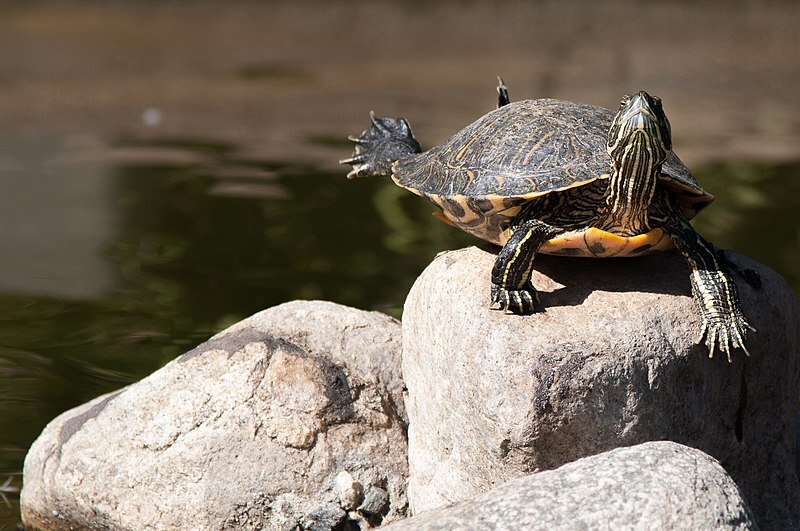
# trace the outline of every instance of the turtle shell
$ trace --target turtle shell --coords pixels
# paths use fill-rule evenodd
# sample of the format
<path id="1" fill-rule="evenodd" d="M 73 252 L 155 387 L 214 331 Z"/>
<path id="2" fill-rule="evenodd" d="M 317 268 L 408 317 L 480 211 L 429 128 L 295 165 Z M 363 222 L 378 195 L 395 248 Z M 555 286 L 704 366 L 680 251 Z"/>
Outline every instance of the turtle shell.
<path id="1" fill-rule="evenodd" d="M 586 185 L 600 179 L 608 179 L 611 168 L 611 159 L 606 149 L 608 131 L 615 115 L 613 111 L 597 106 L 553 99 L 541 99 L 515 102 L 491 111 L 444 142 L 428 151 L 402 160 L 395 164 L 392 178 L 398 185 L 430 200 L 440 208 L 447 221 L 481 238 L 502 244 L 505 238 L 501 236 L 523 203 L 546 194 Z M 700 187 L 686 166 L 673 152 L 663 166 L 660 183 L 671 190 L 690 219 L 715 198 Z"/>

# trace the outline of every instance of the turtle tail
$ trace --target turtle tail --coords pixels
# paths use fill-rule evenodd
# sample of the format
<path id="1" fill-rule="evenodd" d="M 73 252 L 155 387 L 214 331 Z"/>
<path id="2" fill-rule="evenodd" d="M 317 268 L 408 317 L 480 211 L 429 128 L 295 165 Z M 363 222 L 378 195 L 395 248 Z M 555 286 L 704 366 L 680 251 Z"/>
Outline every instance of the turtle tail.
<path id="1" fill-rule="evenodd" d="M 339 161 L 340 164 L 350 164 L 353 168 L 347 175 L 348 179 L 377 175 L 386 176 L 391 175 L 393 163 L 412 155 L 422 152 L 420 145 L 414 137 L 409 125 L 404 118 L 393 119 L 377 117 L 370 111 L 371 126 L 358 136 L 347 137 L 356 144 L 352 156 Z"/>

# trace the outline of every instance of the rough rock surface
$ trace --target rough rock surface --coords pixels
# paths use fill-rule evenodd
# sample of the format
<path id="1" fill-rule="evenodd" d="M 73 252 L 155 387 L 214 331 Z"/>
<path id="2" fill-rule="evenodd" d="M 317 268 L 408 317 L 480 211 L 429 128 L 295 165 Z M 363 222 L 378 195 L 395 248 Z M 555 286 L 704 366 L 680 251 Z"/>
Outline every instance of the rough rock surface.
<path id="1" fill-rule="evenodd" d="M 743 530 L 756 528 L 753 518 L 736 485 L 717 461 L 698 450 L 670 442 L 651 442 L 628 448 L 622 448 L 579 460 L 556 469 L 518 478 L 476 497 L 446 508 L 436 509 L 388 526 L 387 531 L 484 529 L 500 530 L 545 529 L 664 529 Z"/>
<path id="2" fill-rule="evenodd" d="M 534 282 L 541 291 L 545 311 L 524 318 L 489 309 L 489 276 L 495 255 L 473 248 L 440 254 L 416 282 L 407 299 L 403 319 L 403 372 L 408 391 L 410 484 L 408 493 L 413 514 L 468 498 L 517 477 L 549 469 L 612 449 L 654 440 L 671 440 L 699 449 L 718 459 L 742 490 L 762 528 L 800 527 L 800 490 L 795 472 L 794 430 L 800 336 L 796 301 L 783 280 L 769 268 L 731 253 L 725 254 L 741 271 L 734 274 L 747 318 L 759 331 L 748 338 L 751 359 L 737 351 L 731 364 L 719 353 L 711 360 L 705 347 L 693 343 L 699 326 L 690 296 L 688 272 L 680 256 L 671 252 L 642 258 L 597 260 L 538 256 Z"/>
<path id="3" fill-rule="evenodd" d="M 390 317 L 323 302 L 293 302 L 267 310 L 231 327 L 138 383 L 64 413 L 49 424 L 31 448 L 25 462 L 22 513 L 24 523 L 32 528 L 193 529 L 296 529 L 365 528 L 406 515 L 405 488 L 407 469 L 406 423 L 400 374 L 400 324 Z"/>

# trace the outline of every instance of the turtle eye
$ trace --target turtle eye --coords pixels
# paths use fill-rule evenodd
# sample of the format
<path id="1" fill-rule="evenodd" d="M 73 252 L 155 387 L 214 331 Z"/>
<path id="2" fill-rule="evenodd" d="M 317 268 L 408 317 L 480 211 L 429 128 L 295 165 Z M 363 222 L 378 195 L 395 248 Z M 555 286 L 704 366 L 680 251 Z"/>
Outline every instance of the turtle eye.
<path id="1" fill-rule="evenodd" d="M 623 96 L 620 102 L 620 108 L 627 106 L 630 101 L 631 96 L 627 94 Z"/>
<path id="2" fill-rule="evenodd" d="M 662 101 L 659 97 L 653 96 L 653 100 L 656 106 L 660 109 L 662 109 Z"/>

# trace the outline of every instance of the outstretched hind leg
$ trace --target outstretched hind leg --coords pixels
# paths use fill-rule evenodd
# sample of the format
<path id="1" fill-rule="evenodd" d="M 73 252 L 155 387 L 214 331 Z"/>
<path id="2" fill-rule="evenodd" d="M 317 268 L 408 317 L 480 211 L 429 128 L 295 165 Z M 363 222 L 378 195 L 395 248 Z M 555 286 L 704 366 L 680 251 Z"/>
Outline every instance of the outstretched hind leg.
<path id="1" fill-rule="evenodd" d="M 392 174 L 392 167 L 395 162 L 422 151 L 420 145 L 414 137 L 408 122 L 402 118 L 391 119 L 391 118 L 376 117 L 374 113 L 370 112 L 371 126 L 365 130 L 358 136 L 351 136 L 347 138 L 355 143 L 354 151 L 350 157 L 340 160 L 339 164 L 349 164 L 353 168 L 347 175 L 347 179 L 377 175 L 387 176 Z"/>

